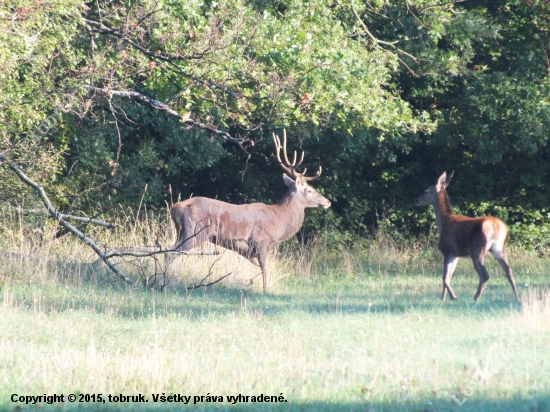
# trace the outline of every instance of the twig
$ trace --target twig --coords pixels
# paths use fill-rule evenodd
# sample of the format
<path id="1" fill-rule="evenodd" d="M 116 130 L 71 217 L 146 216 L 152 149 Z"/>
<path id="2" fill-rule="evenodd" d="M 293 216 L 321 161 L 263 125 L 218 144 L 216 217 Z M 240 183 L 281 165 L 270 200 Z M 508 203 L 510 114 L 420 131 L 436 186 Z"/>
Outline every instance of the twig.
<path id="1" fill-rule="evenodd" d="M 202 281 L 200 284 L 187 287 L 186 288 L 185 290 L 192 290 L 197 289 L 201 287 L 209 287 L 219 282 L 225 278 L 231 275 L 232 274 L 231 272 L 225 275 L 213 282 L 211 282 L 207 284 L 202 284 Z"/>
<path id="2" fill-rule="evenodd" d="M 208 287 L 213 285 L 219 282 L 230 275 L 231 275 L 231 272 L 225 275 L 213 282 L 206 284 L 203 283 L 206 279 L 212 275 L 212 269 L 217 262 L 222 258 L 225 253 L 226 249 L 224 251 L 220 257 L 214 261 L 210 267 L 207 275 L 202 279 L 198 285 L 189 286 L 184 290 L 193 290 L 202 287 Z"/>
<path id="3" fill-rule="evenodd" d="M 57 215 L 52 215 L 47 211 L 40 209 L 23 209 L 18 206 L 14 206 L 18 214 L 25 215 L 42 215 L 46 214 L 47 217 L 56 218 L 60 217 L 66 220 L 73 220 L 101 226 L 108 228 L 114 228 L 117 226 L 115 224 L 108 222 L 101 221 L 96 219 L 79 216 L 65 214 L 57 211 Z"/>
<path id="4" fill-rule="evenodd" d="M 146 183 L 142 195 L 138 209 L 134 219 L 135 219 L 134 226 L 134 231 L 136 230 L 139 217 L 139 215 L 143 201 L 145 195 L 147 191 L 148 185 L 148 183 Z"/>

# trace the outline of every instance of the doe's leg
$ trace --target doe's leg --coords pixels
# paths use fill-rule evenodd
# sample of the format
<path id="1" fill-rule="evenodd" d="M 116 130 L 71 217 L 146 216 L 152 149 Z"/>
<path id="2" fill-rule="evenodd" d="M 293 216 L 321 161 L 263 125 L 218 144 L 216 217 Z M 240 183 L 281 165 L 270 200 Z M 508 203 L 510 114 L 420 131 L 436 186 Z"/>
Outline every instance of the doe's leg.
<path id="1" fill-rule="evenodd" d="M 507 259 L 507 253 L 505 249 L 501 250 L 491 250 L 495 258 L 499 263 L 505 272 L 508 279 L 512 287 L 516 300 L 520 301 L 520 298 L 517 292 L 515 280 Z"/>
<path id="2" fill-rule="evenodd" d="M 474 297 L 474 300 L 477 302 L 481 296 L 489 280 L 490 276 L 484 264 L 484 255 L 476 257 L 472 257 L 475 269 L 478 273 L 480 281 L 477 292 Z"/>
<path id="3" fill-rule="evenodd" d="M 445 301 L 446 295 L 448 290 L 450 296 L 452 300 L 456 300 L 459 298 L 455 294 L 451 287 L 450 282 L 453 272 L 455 271 L 458 260 L 458 257 L 453 256 L 451 253 L 445 256 L 444 264 L 443 287 L 442 297 L 442 301 Z"/>

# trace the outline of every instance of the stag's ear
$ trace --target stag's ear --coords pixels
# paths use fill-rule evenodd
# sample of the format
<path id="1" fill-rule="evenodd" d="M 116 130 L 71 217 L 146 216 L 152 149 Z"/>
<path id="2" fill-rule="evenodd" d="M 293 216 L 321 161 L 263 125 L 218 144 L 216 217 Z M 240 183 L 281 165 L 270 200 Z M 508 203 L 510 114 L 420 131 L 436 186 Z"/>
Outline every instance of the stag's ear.
<path id="1" fill-rule="evenodd" d="M 291 178 L 285 173 L 283 173 L 283 178 L 286 185 L 290 187 L 295 181 Z"/>

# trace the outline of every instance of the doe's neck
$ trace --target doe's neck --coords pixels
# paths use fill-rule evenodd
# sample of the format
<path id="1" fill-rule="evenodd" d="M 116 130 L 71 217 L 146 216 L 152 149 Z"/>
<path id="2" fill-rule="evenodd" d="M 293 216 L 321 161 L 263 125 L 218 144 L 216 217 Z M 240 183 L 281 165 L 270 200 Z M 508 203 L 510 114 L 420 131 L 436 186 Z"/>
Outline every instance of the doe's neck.
<path id="1" fill-rule="evenodd" d="M 439 230 L 441 230 L 442 226 L 447 219 L 453 214 L 451 205 L 445 189 L 446 188 L 441 188 L 434 203 L 434 209 L 436 216 L 436 220 Z"/>

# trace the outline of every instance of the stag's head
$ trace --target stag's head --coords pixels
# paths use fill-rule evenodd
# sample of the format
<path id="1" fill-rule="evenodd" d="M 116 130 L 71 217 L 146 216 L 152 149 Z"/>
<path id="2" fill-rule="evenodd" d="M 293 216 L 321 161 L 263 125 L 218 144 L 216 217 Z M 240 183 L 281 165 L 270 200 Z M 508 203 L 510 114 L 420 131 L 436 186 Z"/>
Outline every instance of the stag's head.
<path id="1" fill-rule="evenodd" d="M 453 175 L 454 171 L 448 175 L 445 171 L 438 179 L 437 183 L 427 188 L 422 195 L 415 200 L 416 205 L 421 206 L 425 206 L 432 205 L 437 201 L 438 195 L 441 190 L 446 188 L 449 184 Z"/>
<path id="2" fill-rule="evenodd" d="M 283 178 L 290 191 L 300 200 L 304 207 L 315 208 L 330 208 L 331 202 L 323 196 L 311 186 L 309 186 L 308 182 L 319 178 L 322 172 L 321 165 L 316 176 L 306 177 L 307 168 L 301 173 L 296 170 L 303 162 L 305 153 L 303 151 L 298 162 L 297 157 L 297 153 L 295 150 L 293 161 L 290 162 L 287 155 L 286 142 L 286 130 L 283 131 L 283 144 L 282 146 L 279 138 L 275 133 L 273 135 L 278 163 L 285 172 Z M 280 155 L 281 147 L 283 150 L 283 160 Z"/>

